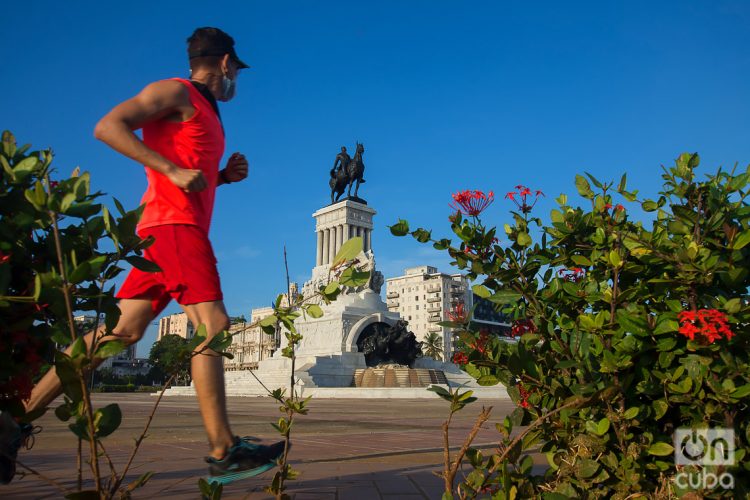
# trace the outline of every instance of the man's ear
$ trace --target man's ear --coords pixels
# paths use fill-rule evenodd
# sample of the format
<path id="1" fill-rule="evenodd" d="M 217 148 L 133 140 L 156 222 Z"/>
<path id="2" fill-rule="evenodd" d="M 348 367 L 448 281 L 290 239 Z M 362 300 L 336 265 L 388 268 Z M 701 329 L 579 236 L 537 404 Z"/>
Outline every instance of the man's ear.
<path id="1" fill-rule="evenodd" d="M 220 68 L 224 74 L 228 74 L 229 73 L 228 69 L 229 65 L 230 55 L 227 53 L 222 57 L 221 61 Z"/>

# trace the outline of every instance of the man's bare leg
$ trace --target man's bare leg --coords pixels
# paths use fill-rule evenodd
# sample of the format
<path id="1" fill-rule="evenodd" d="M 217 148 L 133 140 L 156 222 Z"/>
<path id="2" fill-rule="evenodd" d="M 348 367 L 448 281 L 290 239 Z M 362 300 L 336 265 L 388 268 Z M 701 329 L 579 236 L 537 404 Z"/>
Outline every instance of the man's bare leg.
<path id="1" fill-rule="evenodd" d="M 113 331 L 115 335 L 104 337 L 100 341 L 112 340 L 116 338 L 123 341 L 127 345 L 131 345 L 141 339 L 146 329 L 154 318 L 150 300 L 132 299 L 121 299 L 118 305 L 121 311 L 121 315 L 117 325 Z M 33 388 L 29 401 L 25 404 L 27 412 L 45 408 L 62 393 L 61 383 L 53 366 Z M 89 347 L 94 339 L 94 331 L 83 336 L 85 341 Z M 65 352 L 70 354 L 70 347 Z"/>
<path id="2" fill-rule="evenodd" d="M 213 351 L 207 350 L 202 353 L 193 357 L 191 361 L 191 372 L 197 395 L 200 409 L 211 448 L 210 455 L 217 459 L 223 458 L 228 448 L 233 444 L 234 436 L 231 431 L 227 415 L 226 404 L 224 374 L 222 357 Z M 207 340 L 229 327 L 229 319 L 222 301 L 214 301 L 182 306 L 191 322 L 197 328 L 201 323 L 207 327 Z M 201 350 L 203 344 L 196 349 Z"/>

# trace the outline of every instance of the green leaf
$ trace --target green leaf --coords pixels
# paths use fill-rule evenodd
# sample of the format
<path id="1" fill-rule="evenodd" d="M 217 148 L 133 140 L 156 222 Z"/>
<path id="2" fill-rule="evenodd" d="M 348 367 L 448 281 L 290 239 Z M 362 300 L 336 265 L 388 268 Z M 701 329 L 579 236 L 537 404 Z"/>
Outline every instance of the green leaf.
<path id="1" fill-rule="evenodd" d="M 615 268 L 619 268 L 622 264 L 622 260 L 619 254 L 616 250 L 611 250 L 609 253 L 608 257 L 609 261 L 612 265 Z"/>
<path id="2" fill-rule="evenodd" d="M 731 393 L 731 397 L 738 399 L 741 399 L 747 397 L 750 393 L 750 384 L 746 384 L 737 388 Z"/>
<path id="3" fill-rule="evenodd" d="M 123 206 L 120 201 L 116 198 L 113 198 L 115 205 L 119 212 L 122 216 L 125 216 L 127 212 L 125 210 Z"/>
<path id="4" fill-rule="evenodd" d="M 576 265 L 581 266 L 591 266 L 593 265 L 592 261 L 588 258 L 582 255 L 573 255 L 572 254 L 571 259 Z"/>
<path id="5" fill-rule="evenodd" d="M 86 261 L 77 266 L 70 274 L 68 281 L 73 284 L 77 284 L 82 282 L 91 280 L 90 271 L 91 273 L 91 267 L 88 261 Z"/>
<path id="6" fill-rule="evenodd" d="M 97 410 L 94 414 L 94 427 L 97 437 L 106 437 L 116 430 L 120 425 L 122 418 L 121 410 L 117 404 L 114 403 Z"/>
<path id="7" fill-rule="evenodd" d="M 528 233 L 523 231 L 520 231 L 517 236 L 517 240 L 516 240 L 518 244 L 524 247 L 530 246 L 532 244 L 532 240 Z"/>
<path id="8" fill-rule="evenodd" d="M 658 204 L 655 202 L 651 200 L 647 200 L 642 203 L 642 207 L 644 211 L 648 212 L 652 212 L 658 209 Z"/>
<path id="9" fill-rule="evenodd" d="M 59 420 L 64 422 L 69 420 L 72 416 L 70 407 L 66 402 L 55 409 L 55 414 Z"/>
<path id="10" fill-rule="evenodd" d="M 617 189 L 618 192 L 622 192 L 626 189 L 627 175 L 625 172 L 622 176 Z"/>
<path id="11" fill-rule="evenodd" d="M 632 407 L 630 408 L 624 412 L 623 417 L 626 419 L 632 419 L 636 417 L 639 414 L 640 410 L 638 407 Z"/>
<path id="12" fill-rule="evenodd" d="M 155 263 L 137 255 L 132 255 L 125 257 L 125 260 L 136 268 L 144 272 L 153 273 L 161 272 L 161 268 Z"/>
<path id="13" fill-rule="evenodd" d="M 597 429 L 597 434 L 601 436 L 605 434 L 609 429 L 610 425 L 610 421 L 606 418 L 603 418 L 598 422 L 597 426 L 596 431 Z"/>
<path id="14" fill-rule="evenodd" d="M 602 183 L 589 173 L 588 172 L 584 172 L 586 176 L 590 179 L 591 183 L 593 183 L 596 188 L 602 189 L 603 187 Z"/>
<path id="15" fill-rule="evenodd" d="M 489 298 L 491 295 L 491 291 L 486 287 L 482 285 L 478 284 L 472 286 L 472 290 L 474 294 L 475 294 L 481 298 Z"/>
<path id="16" fill-rule="evenodd" d="M 364 285 L 368 282 L 370 274 L 369 271 L 359 271 L 352 267 L 348 267 L 341 275 L 340 280 L 340 285 L 352 288 L 357 288 Z"/>
<path id="17" fill-rule="evenodd" d="M 412 235 L 418 242 L 423 243 L 430 241 L 431 237 L 431 232 L 421 228 L 419 228 L 411 233 Z"/>
<path id="18" fill-rule="evenodd" d="M 577 461 L 576 464 L 576 471 L 579 477 L 584 478 L 589 478 L 595 475 L 598 471 L 601 465 L 597 462 L 593 460 L 584 458 Z"/>
<path id="19" fill-rule="evenodd" d="M 33 156 L 29 156 L 18 163 L 14 168 L 14 172 L 19 179 L 23 179 L 36 169 L 40 163 L 38 159 Z"/>
<path id="20" fill-rule="evenodd" d="M 120 340 L 110 340 L 112 341 L 103 342 L 98 344 L 95 356 L 101 359 L 106 359 L 120 353 L 126 349 L 126 345 Z"/>
<path id="21" fill-rule="evenodd" d="M 61 202 L 60 209 L 60 213 L 66 213 L 71 206 L 76 200 L 76 195 L 73 193 L 66 193 L 63 197 Z"/>
<path id="22" fill-rule="evenodd" d="M 339 286 L 340 286 L 338 282 L 335 281 L 330 283 L 325 287 L 324 292 L 327 295 L 333 294 L 339 291 Z"/>
<path id="23" fill-rule="evenodd" d="M 668 408 L 668 403 L 663 399 L 653 401 L 652 406 L 655 413 L 655 419 L 658 420 L 667 412 Z"/>
<path id="24" fill-rule="evenodd" d="M 323 311 L 321 307 L 315 304 L 310 304 L 306 309 L 307 314 L 308 314 L 313 318 L 319 318 L 323 316 Z"/>
<path id="25" fill-rule="evenodd" d="M 750 241 L 750 230 L 745 230 L 736 237 L 732 243 L 731 248 L 733 250 L 739 250 L 745 247 Z"/>
<path id="26" fill-rule="evenodd" d="M 409 223 L 405 220 L 399 219 L 398 223 L 392 226 L 389 226 L 391 233 L 395 236 L 406 236 L 409 232 Z"/>
<path id="27" fill-rule="evenodd" d="M 498 290 L 487 299 L 493 302 L 499 304 L 507 304 L 515 302 L 519 300 L 523 296 L 519 293 L 511 290 Z"/>
<path id="28" fill-rule="evenodd" d="M 591 199 L 594 197 L 594 193 L 591 188 L 589 183 L 584 177 L 580 175 L 575 175 L 575 183 L 578 193 L 583 197 L 587 199 Z"/>
<path id="29" fill-rule="evenodd" d="M 70 359 L 74 360 L 79 357 L 86 355 L 87 351 L 86 345 L 82 336 L 79 336 L 76 340 L 71 346 Z"/>
<path id="30" fill-rule="evenodd" d="M 345 241 L 332 261 L 331 267 L 337 267 L 353 259 L 363 251 L 363 241 L 362 237 L 355 237 Z"/>
<path id="31" fill-rule="evenodd" d="M 673 446 L 665 442 L 658 442 L 653 444 L 647 449 L 647 453 L 651 455 L 660 456 L 667 456 L 673 454 L 674 450 Z"/>

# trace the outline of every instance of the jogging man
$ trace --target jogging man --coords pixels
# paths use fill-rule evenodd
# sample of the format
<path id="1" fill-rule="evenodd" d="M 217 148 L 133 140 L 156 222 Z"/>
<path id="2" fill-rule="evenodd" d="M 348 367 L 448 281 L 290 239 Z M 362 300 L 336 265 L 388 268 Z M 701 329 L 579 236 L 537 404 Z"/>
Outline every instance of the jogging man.
<path id="1" fill-rule="evenodd" d="M 229 318 L 225 309 L 214 255 L 208 236 L 217 185 L 243 181 L 248 176 L 248 162 L 241 153 L 232 153 L 223 169 L 218 168 L 224 152 L 224 132 L 216 100 L 228 102 L 234 96 L 238 71 L 248 67 L 236 54 L 232 37 L 217 28 L 198 28 L 187 41 L 191 74 L 190 79 L 175 78 L 150 84 L 134 97 L 114 107 L 96 126 L 94 136 L 118 152 L 145 166 L 148 187 L 141 201 L 146 204 L 138 229 L 140 237 L 153 236 L 156 242 L 145 251 L 145 256 L 161 268 L 161 273 L 146 273 L 133 268 L 117 294 L 122 315 L 113 333 L 128 345 L 141 339 L 147 327 L 174 298 L 194 325 L 205 324 L 209 338 L 229 327 Z M 227 416 L 222 358 L 211 350 L 192 357 L 191 371 L 210 448 L 208 461 L 210 476 L 223 483 L 260 473 L 271 468 L 283 449 L 283 441 L 264 447 L 236 437 L 231 431 Z M 54 371 L 50 371 L 35 388 L 27 405 L 28 411 L 46 407 L 61 393 L 61 384 Z M 0 454 L 15 456 L 25 431 L 19 430 L 16 441 L 0 440 Z M 143 141 L 133 132 L 142 128 Z M 3 471 L 1 478 L 14 475 L 12 471 Z"/>

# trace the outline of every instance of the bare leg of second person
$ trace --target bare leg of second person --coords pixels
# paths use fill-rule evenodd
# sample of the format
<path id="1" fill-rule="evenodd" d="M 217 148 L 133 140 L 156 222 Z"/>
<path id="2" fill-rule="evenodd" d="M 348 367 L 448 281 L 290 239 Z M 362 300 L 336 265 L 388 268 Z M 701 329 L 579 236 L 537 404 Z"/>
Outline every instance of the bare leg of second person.
<path id="1" fill-rule="evenodd" d="M 227 415 L 223 364 L 222 357 L 213 351 L 207 350 L 191 358 L 191 372 L 201 413 L 211 448 L 210 454 L 213 458 L 222 459 L 235 440 L 231 431 Z M 214 301 L 182 306 L 191 322 L 196 326 L 204 324 L 207 330 L 207 339 L 211 339 L 215 335 L 229 327 L 229 319 L 222 301 Z M 201 350 L 203 344 L 196 349 Z"/>
<path id="2" fill-rule="evenodd" d="M 114 335 L 101 338 L 99 342 L 117 339 L 121 340 L 127 345 L 131 345 L 141 339 L 146 329 L 154 317 L 150 300 L 134 299 L 121 299 L 118 305 L 121 311 L 121 315 L 117 325 L 113 331 Z M 62 386 L 53 366 L 33 388 L 29 401 L 26 404 L 26 411 L 29 412 L 48 407 L 50 403 L 62 393 Z M 94 340 L 94 331 L 83 336 L 85 341 L 89 347 Z M 65 352 L 70 354 L 70 347 Z"/>

